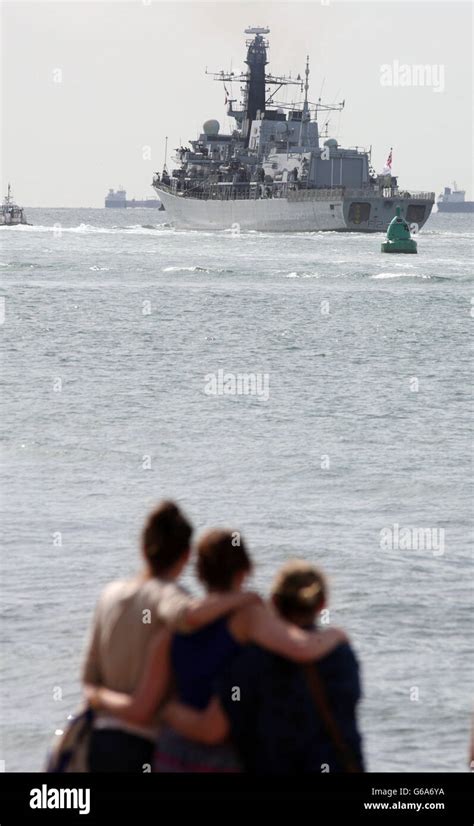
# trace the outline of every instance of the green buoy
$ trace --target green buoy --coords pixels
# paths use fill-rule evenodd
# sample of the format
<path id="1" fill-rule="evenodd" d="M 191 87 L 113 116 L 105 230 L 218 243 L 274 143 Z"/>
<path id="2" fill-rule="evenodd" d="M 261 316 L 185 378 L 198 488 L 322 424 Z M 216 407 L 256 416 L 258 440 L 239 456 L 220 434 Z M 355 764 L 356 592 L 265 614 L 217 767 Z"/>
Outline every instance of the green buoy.
<path id="1" fill-rule="evenodd" d="M 417 253 L 417 243 L 411 238 L 409 226 L 405 219 L 401 217 L 400 207 L 396 207 L 396 217 L 394 217 L 388 227 L 387 234 L 387 240 L 382 243 L 381 248 L 381 252 L 392 253 Z"/>

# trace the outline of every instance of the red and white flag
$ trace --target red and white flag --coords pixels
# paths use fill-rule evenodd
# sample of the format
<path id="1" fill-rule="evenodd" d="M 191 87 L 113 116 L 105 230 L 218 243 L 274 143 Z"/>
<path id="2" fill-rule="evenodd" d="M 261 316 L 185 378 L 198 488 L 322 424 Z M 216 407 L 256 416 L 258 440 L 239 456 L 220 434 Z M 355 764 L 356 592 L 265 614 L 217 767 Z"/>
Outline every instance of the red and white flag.
<path id="1" fill-rule="evenodd" d="M 392 168 L 392 149 L 391 147 L 385 166 L 383 170 L 383 174 L 391 174 Z"/>

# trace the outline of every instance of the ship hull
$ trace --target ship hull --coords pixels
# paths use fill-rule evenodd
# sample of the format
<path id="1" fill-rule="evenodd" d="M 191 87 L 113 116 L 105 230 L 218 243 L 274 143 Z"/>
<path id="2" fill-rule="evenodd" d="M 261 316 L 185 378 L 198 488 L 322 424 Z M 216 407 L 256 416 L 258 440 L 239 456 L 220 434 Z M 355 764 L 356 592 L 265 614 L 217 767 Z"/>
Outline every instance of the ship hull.
<path id="1" fill-rule="evenodd" d="M 12 218 L 9 216 L 0 215 L 0 226 L 9 226 L 28 225 L 25 215 L 20 218 Z"/>
<path id="2" fill-rule="evenodd" d="M 316 231 L 363 232 L 385 232 L 391 220 L 395 217 L 397 205 L 409 222 L 414 221 L 420 229 L 429 217 L 434 201 L 427 199 L 413 200 L 395 197 L 388 199 L 373 195 L 368 196 L 326 198 L 321 201 L 316 190 L 303 190 L 291 193 L 289 197 L 224 200 L 184 197 L 172 193 L 156 184 L 155 188 L 165 208 L 171 224 L 178 229 L 248 231 L 277 232 L 312 232 Z M 410 218 L 410 207 L 415 209 Z"/>
<path id="3" fill-rule="evenodd" d="M 470 213 L 474 212 L 474 201 L 469 202 L 449 203 L 438 202 L 437 206 L 439 212 L 448 213 Z"/>
<path id="4" fill-rule="evenodd" d="M 130 201 L 108 201 L 106 198 L 105 203 L 105 208 L 119 209 L 134 208 L 152 208 L 162 210 L 163 208 L 160 200 L 149 199 L 141 201 L 132 200 Z"/>

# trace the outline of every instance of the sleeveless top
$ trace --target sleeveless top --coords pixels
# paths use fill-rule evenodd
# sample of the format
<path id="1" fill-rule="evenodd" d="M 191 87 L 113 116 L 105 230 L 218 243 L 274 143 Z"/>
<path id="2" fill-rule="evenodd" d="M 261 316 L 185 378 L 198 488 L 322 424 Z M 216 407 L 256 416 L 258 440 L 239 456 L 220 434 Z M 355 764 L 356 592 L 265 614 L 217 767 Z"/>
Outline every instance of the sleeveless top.
<path id="1" fill-rule="evenodd" d="M 224 617 L 191 634 L 175 634 L 171 646 L 170 655 L 176 693 L 179 700 L 187 705 L 199 710 L 205 709 L 213 695 L 223 674 L 243 648 L 232 636 L 228 628 L 228 618 Z M 241 765 L 233 744 L 228 741 L 214 745 L 203 744 L 186 739 L 165 724 L 159 733 L 153 770 L 161 773 L 172 772 L 237 772 L 241 770 Z"/>
<path id="2" fill-rule="evenodd" d="M 230 633 L 228 626 L 228 617 L 223 617 L 195 632 L 188 634 L 175 634 L 171 646 L 171 658 L 172 670 L 174 675 L 177 695 L 180 701 L 197 709 L 205 709 L 216 690 L 216 682 L 226 668 L 242 648 Z"/>

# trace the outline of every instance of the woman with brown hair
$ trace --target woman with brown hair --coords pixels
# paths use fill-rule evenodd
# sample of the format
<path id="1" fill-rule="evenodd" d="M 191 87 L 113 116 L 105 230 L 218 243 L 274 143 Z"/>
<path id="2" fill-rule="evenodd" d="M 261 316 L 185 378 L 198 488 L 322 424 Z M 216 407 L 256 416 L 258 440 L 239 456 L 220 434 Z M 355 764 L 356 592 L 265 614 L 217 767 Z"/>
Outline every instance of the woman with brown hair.
<path id="1" fill-rule="evenodd" d="M 91 693 L 90 698 L 94 707 L 108 710 L 135 725 L 143 725 L 151 720 L 170 689 L 172 676 L 178 700 L 198 712 L 205 710 L 226 669 L 249 643 L 255 643 L 269 650 L 298 662 L 307 662 L 325 654 L 340 638 L 339 632 L 332 630 L 322 634 L 309 633 L 277 616 L 271 608 L 263 604 L 255 604 L 236 610 L 231 616 L 219 619 L 190 635 L 161 632 L 156 642 L 141 682 L 133 696 L 102 690 Z M 215 530 L 206 534 L 198 544 L 197 573 L 210 595 L 215 596 L 240 592 L 244 581 L 251 570 L 251 562 L 244 543 L 239 534 L 221 530 Z M 159 733 L 155 765 L 156 771 L 239 771 L 241 763 L 231 742 L 199 743 L 188 739 L 169 726 L 164 726 Z M 237 545 L 234 537 L 239 537 Z"/>
<path id="2" fill-rule="evenodd" d="M 133 693 L 143 673 L 150 642 L 159 630 L 168 626 L 186 632 L 199 628 L 238 607 L 260 601 L 256 595 L 239 593 L 213 594 L 199 600 L 193 599 L 176 582 L 189 560 L 192 531 L 192 527 L 177 505 L 165 500 L 148 517 L 142 537 L 143 570 L 133 578 L 110 583 L 101 594 L 96 610 L 83 668 L 83 680 L 86 696 L 101 687 L 121 692 Z M 151 718 L 143 725 L 130 724 L 112 715 L 98 713 L 94 723 L 89 758 L 90 770 L 96 772 L 144 771 L 144 766 L 151 764 L 157 729 L 155 721 Z"/>
<path id="3" fill-rule="evenodd" d="M 316 624 L 317 617 L 326 604 L 327 588 L 325 577 L 320 571 L 304 561 L 296 560 L 287 563 L 278 573 L 272 588 L 272 602 L 281 617 L 309 631 L 314 638 L 321 637 L 326 640 L 313 662 L 302 667 L 255 646 L 250 646 L 232 663 L 216 688 L 215 696 L 204 711 L 173 701 L 164 708 L 162 718 L 184 736 L 208 745 L 224 742 L 231 736 L 246 771 L 253 773 L 291 774 L 296 773 L 361 772 L 364 766 L 361 737 L 357 725 L 356 710 L 361 694 L 358 663 L 348 640 L 342 631 L 319 631 Z M 238 685 L 240 697 L 233 696 Z"/>

